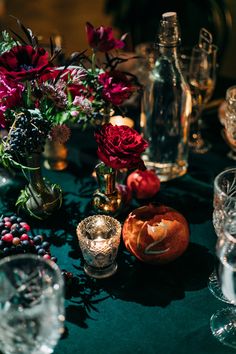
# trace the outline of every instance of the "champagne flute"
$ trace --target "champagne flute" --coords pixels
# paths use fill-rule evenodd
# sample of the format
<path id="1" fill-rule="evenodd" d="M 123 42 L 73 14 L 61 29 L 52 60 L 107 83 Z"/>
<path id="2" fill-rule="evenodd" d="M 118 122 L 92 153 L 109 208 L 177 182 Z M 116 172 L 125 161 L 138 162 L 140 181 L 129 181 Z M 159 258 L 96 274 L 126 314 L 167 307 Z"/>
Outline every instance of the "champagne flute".
<path id="1" fill-rule="evenodd" d="M 216 251 L 220 261 L 218 271 L 219 275 L 219 279 L 224 296 L 228 299 L 231 304 L 236 305 L 236 213 L 233 213 L 226 221 L 224 227 L 224 238 L 218 240 L 216 248 Z M 234 305 L 217 311 L 210 319 L 210 325 L 212 333 L 219 341 L 228 346 L 236 348 L 236 309 Z"/>
<path id="2" fill-rule="evenodd" d="M 0 314 L 1 318 L 0 325 L 0 347 L 4 354 L 16 354 L 20 353 L 29 354 L 47 354 L 52 353 L 63 331 L 64 314 L 63 279 L 60 271 L 58 267 L 54 262 L 46 260 L 39 256 L 27 254 L 6 257 L 0 261 Z"/>
<path id="3" fill-rule="evenodd" d="M 206 49 L 202 48 L 197 45 L 192 50 L 188 77 L 188 81 L 190 88 L 192 96 L 192 112 L 190 124 L 190 129 L 189 146 L 193 152 L 202 154 L 207 152 L 211 147 L 210 143 L 203 138 L 201 129 L 202 127 L 202 113 L 206 104 L 212 96 L 215 87 L 216 77 L 216 63 L 217 47 L 213 45 L 210 46 L 208 52 Z"/>
<path id="4" fill-rule="evenodd" d="M 226 142 L 230 147 L 231 149 L 227 156 L 233 160 L 236 160 L 236 86 L 232 86 L 227 89 L 226 94 L 226 107 L 225 118 L 224 123 L 223 136 Z"/>

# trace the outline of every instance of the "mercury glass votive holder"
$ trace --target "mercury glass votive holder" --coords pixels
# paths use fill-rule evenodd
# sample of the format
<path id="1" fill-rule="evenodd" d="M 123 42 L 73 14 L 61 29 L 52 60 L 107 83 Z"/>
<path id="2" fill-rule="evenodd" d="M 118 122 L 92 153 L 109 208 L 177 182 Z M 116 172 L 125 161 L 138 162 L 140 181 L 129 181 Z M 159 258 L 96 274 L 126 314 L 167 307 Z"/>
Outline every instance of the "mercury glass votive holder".
<path id="1" fill-rule="evenodd" d="M 95 215 L 86 218 L 77 225 L 77 234 L 79 243 L 85 263 L 84 264 L 84 270 L 86 274 L 94 278 L 105 278 L 111 276 L 116 272 L 117 268 L 116 258 L 120 242 L 121 232 L 121 225 L 119 221 L 112 217 L 104 215 Z"/>

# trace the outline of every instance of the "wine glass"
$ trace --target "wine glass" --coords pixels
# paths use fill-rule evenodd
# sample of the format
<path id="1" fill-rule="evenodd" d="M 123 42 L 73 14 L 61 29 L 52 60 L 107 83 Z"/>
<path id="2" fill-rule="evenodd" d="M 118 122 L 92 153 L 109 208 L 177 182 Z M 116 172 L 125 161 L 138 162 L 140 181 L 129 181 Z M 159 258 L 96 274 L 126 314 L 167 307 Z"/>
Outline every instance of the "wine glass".
<path id="1" fill-rule="evenodd" d="M 224 237 L 217 242 L 216 251 L 220 261 L 218 271 L 221 288 L 224 295 L 232 305 L 236 305 L 236 212 L 226 219 L 224 226 Z M 235 306 L 231 306 L 220 310 L 213 314 L 210 320 L 210 325 L 212 333 L 219 341 L 228 346 L 236 348 L 236 310 Z"/>
<path id="2" fill-rule="evenodd" d="M 189 146 L 193 152 L 202 154 L 208 152 L 211 146 L 210 143 L 203 138 L 201 130 L 202 128 L 202 113 L 205 106 L 212 96 L 215 87 L 216 77 L 216 64 L 217 46 L 211 45 L 208 51 L 198 46 L 194 46 L 192 50 L 190 60 L 189 71 L 187 77 L 187 81 L 190 87 L 191 92 L 192 96 L 192 113 L 190 123 L 190 127 Z"/>
<path id="3" fill-rule="evenodd" d="M 223 136 L 226 142 L 229 146 L 231 149 L 227 156 L 232 159 L 236 161 L 236 86 L 232 86 L 227 89 L 226 94 L 226 106 L 224 123 Z"/>
<path id="4" fill-rule="evenodd" d="M 29 354 L 47 354 L 52 353 L 63 331 L 64 314 L 63 279 L 60 271 L 58 267 L 54 262 L 46 260 L 36 255 L 25 254 L 6 257 L 0 261 L 0 314 L 1 318 L 0 325 L 0 347 L 4 354 L 16 354 L 20 353 Z"/>
<path id="5" fill-rule="evenodd" d="M 224 240 L 224 225 L 227 218 L 236 211 L 236 168 L 230 168 L 223 171 L 217 175 L 214 181 L 214 203 L 213 220 L 213 224 L 218 240 Z M 221 287 L 219 283 L 218 278 L 216 271 L 213 271 L 209 278 L 208 287 L 211 292 L 214 296 L 220 300 L 225 302 L 229 302 L 222 292 Z"/>

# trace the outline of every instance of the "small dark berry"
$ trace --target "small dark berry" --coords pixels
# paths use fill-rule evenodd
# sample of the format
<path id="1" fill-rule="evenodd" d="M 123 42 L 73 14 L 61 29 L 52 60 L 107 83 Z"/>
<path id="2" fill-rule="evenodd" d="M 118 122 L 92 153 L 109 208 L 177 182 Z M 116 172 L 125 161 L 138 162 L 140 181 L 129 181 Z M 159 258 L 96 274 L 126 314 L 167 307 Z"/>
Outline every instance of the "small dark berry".
<path id="1" fill-rule="evenodd" d="M 21 244 L 23 247 L 24 248 L 28 248 L 30 245 L 29 241 L 27 240 L 25 240 L 21 242 Z"/>
<path id="2" fill-rule="evenodd" d="M 43 243 L 42 242 L 42 237 L 39 235 L 38 235 L 34 237 L 33 240 L 36 245 Z"/>
<path id="3" fill-rule="evenodd" d="M 41 248 L 37 251 L 38 253 L 38 255 L 42 256 L 46 254 L 46 251 L 42 248 Z"/>
<path id="4" fill-rule="evenodd" d="M 19 230 L 19 233 L 22 234 L 26 233 L 28 231 L 23 227 L 22 226 Z"/>
<path id="5" fill-rule="evenodd" d="M 17 220 L 15 220 L 19 223 L 22 222 L 22 218 L 21 217 L 17 217 Z"/>
<path id="6" fill-rule="evenodd" d="M 17 229 L 13 229 L 13 231 L 11 228 L 11 234 L 15 237 L 19 236 L 19 231 Z"/>
<path id="7" fill-rule="evenodd" d="M 51 246 L 50 245 L 49 242 L 45 241 L 44 241 L 41 246 L 42 248 L 47 249 Z"/>
<path id="8" fill-rule="evenodd" d="M 3 250 L 3 253 L 6 255 L 10 253 L 10 248 L 9 247 L 5 247 Z"/>
<path id="9" fill-rule="evenodd" d="M 13 215 L 10 217 L 10 221 L 13 223 L 16 223 L 17 221 L 17 216 Z"/>
<path id="10" fill-rule="evenodd" d="M 57 257 L 51 257 L 51 260 L 56 263 L 57 261 Z"/>
<path id="11" fill-rule="evenodd" d="M 10 230 L 3 229 L 5 230 L 2 230 L 1 234 L 2 236 L 10 232 L 8 231 Z"/>

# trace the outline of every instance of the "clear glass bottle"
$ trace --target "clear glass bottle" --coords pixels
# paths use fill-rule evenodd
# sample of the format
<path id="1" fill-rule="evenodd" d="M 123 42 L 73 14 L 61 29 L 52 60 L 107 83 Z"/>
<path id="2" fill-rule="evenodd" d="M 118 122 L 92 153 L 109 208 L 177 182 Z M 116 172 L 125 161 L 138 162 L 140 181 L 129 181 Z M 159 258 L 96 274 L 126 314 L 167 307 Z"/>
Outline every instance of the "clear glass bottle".
<path id="1" fill-rule="evenodd" d="M 187 173 L 188 161 L 188 148 L 189 120 L 191 112 L 191 95 L 190 90 L 181 72 L 179 62 L 177 50 L 180 43 L 180 34 L 176 12 L 169 12 L 162 15 L 158 36 L 157 50 L 158 52 L 154 67 L 150 70 L 148 79 L 145 86 L 142 102 L 141 120 L 140 125 L 143 136 L 149 143 L 149 147 L 145 152 L 143 158 L 147 167 L 155 169 L 161 181 L 167 181 Z"/>

